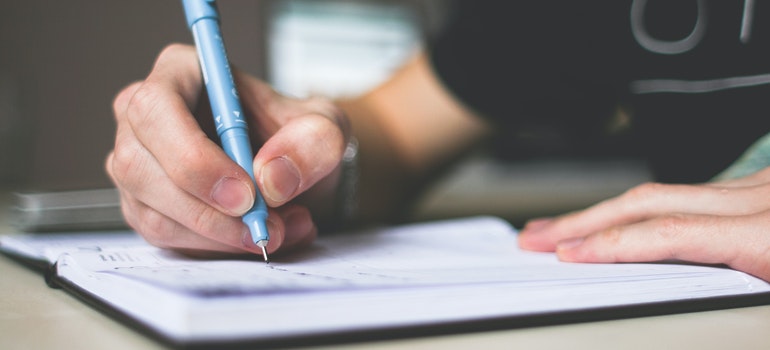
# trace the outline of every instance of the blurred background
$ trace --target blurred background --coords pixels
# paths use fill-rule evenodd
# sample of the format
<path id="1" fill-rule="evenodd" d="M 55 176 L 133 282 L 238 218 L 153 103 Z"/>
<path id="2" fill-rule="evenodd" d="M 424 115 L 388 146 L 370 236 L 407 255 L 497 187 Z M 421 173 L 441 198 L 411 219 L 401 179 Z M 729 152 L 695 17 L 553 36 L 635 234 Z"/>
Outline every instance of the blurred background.
<path id="1" fill-rule="evenodd" d="M 149 0 L 108 2 L 91 0 L 57 1 L 33 0 L 4 2 L 0 7 L 0 138 L 0 176 L 6 187 L 44 189 L 69 189 L 111 185 L 102 168 L 104 158 L 112 146 L 114 127 L 111 110 L 112 97 L 126 84 L 146 76 L 159 50 L 169 42 L 191 42 L 178 1 L 153 1 Z M 231 54 L 247 70 L 259 73 L 263 67 L 261 43 L 263 29 L 256 18 L 261 2 L 231 0 L 231 5 L 222 7 L 228 22 L 226 30 L 232 45 Z"/>
<path id="2" fill-rule="evenodd" d="M 112 145 L 114 130 L 111 108 L 112 97 L 125 85 L 146 76 L 158 52 L 170 42 L 192 42 L 179 1 L 132 0 L 122 1 L 75 0 L 71 1 L 31 0 L 3 2 L 0 6 L 0 160 L 0 178 L 5 186 L 57 189 L 111 185 L 102 168 L 103 159 Z M 388 72 L 415 49 L 422 31 L 417 26 L 424 22 L 417 18 L 428 2 L 410 1 L 270 1 L 227 0 L 219 2 L 225 38 L 231 60 L 242 69 L 271 81 L 281 90 L 298 96 L 311 92 L 335 95 L 358 93 L 386 77 Z"/>
<path id="3" fill-rule="evenodd" d="M 0 6 L 0 181 L 4 191 L 52 191 L 112 187 L 103 169 L 104 158 L 112 147 L 115 128 L 111 108 L 112 98 L 124 86 L 147 75 L 158 52 L 170 42 L 192 42 L 179 1 L 136 0 L 126 1 L 69 0 L 4 1 Z M 279 91 L 296 96 L 312 94 L 334 97 L 359 95 L 383 80 L 440 28 L 448 12 L 445 0 L 225 0 L 218 3 L 223 21 L 222 27 L 231 61 L 242 69 L 270 81 Z M 456 215 L 493 214 L 515 220 L 571 210 L 613 195 L 648 178 L 646 168 L 636 162 L 616 159 L 587 162 L 547 161 L 524 164 L 502 164 L 482 154 L 460 165 L 428 192 L 415 213 L 415 219 L 430 219 Z"/>

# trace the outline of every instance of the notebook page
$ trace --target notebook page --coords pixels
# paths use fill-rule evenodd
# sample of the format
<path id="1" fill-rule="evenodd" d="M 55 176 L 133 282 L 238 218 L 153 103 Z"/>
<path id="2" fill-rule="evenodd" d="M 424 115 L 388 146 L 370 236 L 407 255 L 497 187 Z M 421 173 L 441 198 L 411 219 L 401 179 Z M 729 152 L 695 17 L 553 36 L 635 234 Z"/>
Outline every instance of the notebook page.
<path id="1" fill-rule="evenodd" d="M 259 260 L 196 260 L 154 248 L 119 250 L 71 255 L 60 268 L 60 273 L 81 273 L 91 277 L 78 280 L 81 285 L 95 284 L 109 300 L 122 301 L 125 308 L 178 334 L 194 337 L 228 337 L 261 334 L 289 334 L 392 325 L 414 324 L 627 304 L 768 291 L 768 284 L 745 274 L 722 268 L 673 264 L 571 264 L 558 262 L 553 254 L 526 252 L 518 250 L 514 230 L 498 219 L 477 218 L 363 232 L 358 234 L 323 237 L 309 249 L 266 263 Z M 157 301 L 162 296 L 175 308 L 160 310 L 157 302 L 140 304 L 146 299 Z M 158 296 L 146 295 L 136 302 L 136 288 Z"/>
<path id="2" fill-rule="evenodd" d="M 120 249 L 137 246 L 145 246 L 146 242 L 134 231 L 121 231 L 96 231 L 82 232 L 21 233 L 4 235 L 0 236 L 0 249 L 24 258 L 45 261 L 52 265 L 62 253 L 102 251 L 108 249 Z"/>

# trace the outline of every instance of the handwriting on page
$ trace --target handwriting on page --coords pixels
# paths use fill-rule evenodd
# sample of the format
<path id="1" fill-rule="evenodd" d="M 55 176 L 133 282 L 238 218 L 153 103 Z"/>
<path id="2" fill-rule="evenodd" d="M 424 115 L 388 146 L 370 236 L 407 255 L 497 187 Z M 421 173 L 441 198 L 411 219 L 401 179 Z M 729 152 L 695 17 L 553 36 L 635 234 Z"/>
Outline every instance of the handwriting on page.
<path id="1" fill-rule="evenodd" d="M 672 288 L 689 288 L 699 278 L 725 273 L 724 288 L 730 288 L 747 283 L 731 271 L 716 268 L 691 270 L 688 266 L 670 265 L 592 265 L 559 263 L 553 255 L 518 251 L 515 234 L 508 229 L 475 230 L 461 225 L 438 226 L 426 232 L 424 228 L 417 234 L 409 229 L 389 231 L 385 235 L 374 232 L 358 235 L 326 237 L 314 245 L 293 255 L 278 257 L 269 264 L 256 260 L 196 260 L 155 248 L 103 252 L 78 259 L 79 264 L 89 270 L 151 283 L 156 286 L 196 296 L 216 296 L 281 293 L 299 293 L 325 290 L 401 288 L 415 288 L 454 285 L 487 285 L 514 284 L 520 289 L 553 285 L 577 287 L 597 282 L 622 282 L 648 280 L 651 274 L 657 282 L 668 279 L 672 280 Z"/>
<path id="2" fill-rule="evenodd" d="M 196 260 L 158 249 L 130 250 L 104 252 L 93 258 L 79 258 L 79 263 L 89 270 L 118 275 L 151 283 L 158 286 L 200 295 L 218 295 L 252 293 L 299 292 L 323 289 L 376 288 L 431 285 L 468 282 L 469 278 L 487 281 L 496 276 L 505 276 L 492 268 L 511 264 L 499 261 L 499 257 L 510 257 L 516 246 L 514 233 L 504 223 L 500 227 L 482 231 L 469 237 L 468 232 L 478 231 L 478 227 L 446 224 L 434 226 L 426 236 L 424 228 L 407 228 L 382 234 L 377 231 L 359 235 L 326 237 L 323 241 L 292 255 L 276 259 L 268 265 L 256 260 Z M 463 256 L 457 247 L 466 245 L 471 252 L 470 256 Z M 477 270 L 480 264 L 487 268 L 482 271 L 465 271 L 472 265 Z"/>

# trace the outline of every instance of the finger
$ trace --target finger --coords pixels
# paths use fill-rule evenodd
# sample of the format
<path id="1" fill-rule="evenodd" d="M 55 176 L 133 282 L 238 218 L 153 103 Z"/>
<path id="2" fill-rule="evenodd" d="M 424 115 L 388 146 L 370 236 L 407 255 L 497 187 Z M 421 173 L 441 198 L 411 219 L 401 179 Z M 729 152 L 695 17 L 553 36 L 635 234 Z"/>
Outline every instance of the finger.
<path id="1" fill-rule="evenodd" d="M 193 251 L 200 252 L 219 252 L 232 254 L 237 253 L 244 253 L 244 249 L 224 244 L 220 242 L 203 237 L 194 233 L 185 227 L 145 205 L 134 198 L 132 194 L 118 187 L 120 193 L 121 209 L 126 222 L 138 232 L 143 233 L 142 236 L 150 243 L 158 247 L 185 250 L 189 253 Z M 162 227 L 160 231 L 164 233 L 167 237 L 174 237 L 171 239 L 162 239 L 163 235 L 144 233 L 143 226 L 153 221 L 161 223 L 153 226 Z M 112 152 L 107 159 L 108 168 L 111 168 L 110 164 L 114 158 Z"/>
<path id="2" fill-rule="evenodd" d="M 119 124 L 127 124 L 143 148 L 147 149 L 174 184 L 193 196 L 225 213 L 235 216 L 244 214 L 253 204 L 255 189 L 248 173 L 227 157 L 220 147 L 208 138 L 190 112 L 201 90 L 201 80 L 194 49 L 188 46 L 172 45 L 162 52 L 149 76 L 134 92 L 123 111 L 117 109 L 123 106 L 115 106 Z"/>
<path id="3" fill-rule="evenodd" d="M 310 211 L 305 207 L 297 205 L 288 205 L 274 209 L 276 217 L 280 217 L 283 224 L 283 241 L 273 249 L 273 238 L 268 245 L 268 251 L 271 252 L 279 250 L 283 252 L 291 251 L 309 244 L 314 241 L 317 236 L 318 230 L 313 221 Z"/>
<path id="4" fill-rule="evenodd" d="M 344 141 L 341 133 L 337 127 L 330 123 L 327 118 L 311 116 L 294 119 L 287 124 L 265 144 L 259 151 L 254 162 L 255 175 L 259 186 L 269 205 L 274 206 L 282 205 L 310 188 L 337 168 L 344 152 Z"/>
<path id="5" fill-rule="evenodd" d="M 342 158 L 347 142 L 349 127 L 342 111 L 330 102 L 322 99 L 313 99 L 298 101 L 280 97 L 265 84 L 253 78 L 243 77 L 239 80 L 244 101 L 248 109 L 257 111 L 256 128 L 268 138 L 259 150 L 254 160 L 254 169 L 257 182 L 269 206 L 280 206 L 312 187 L 334 170 Z"/>
<path id="6" fill-rule="evenodd" d="M 670 213 L 717 215 L 741 215 L 754 213 L 762 208 L 756 204 L 762 202 L 761 198 L 767 198 L 769 188 L 721 188 L 709 186 L 673 185 L 651 183 L 638 186 L 617 197 L 603 201 L 585 210 L 571 213 L 535 227 L 526 226 L 519 236 L 519 243 L 523 249 L 542 251 L 553 251 L 557 242 L 572 237 L 581 237 L 610 227 L 632 223 Z"/>
<path id="7" fill-rule="evenodd" d="M 243 254 L 248 250 L 223 243 L 197 234 L 186 227 L 138 201 L 130 199 L 130 195 L 126 195 L 122 205 L 125 210 L 127 219 L 138 232 L 143 232 L 144 239 L 153 245 L 162 248 L 182 251 L 186 253 L 199 252 L 214 252 L 230 254 Z"/>
<path id="8" fill-rule="evenodd" d="M 254 244 L 249 231 L 239 220 L 215 211 L 208 215 L 199 213 L 195 210 L 189 210 L 186 201 L 198 201 L 182 191 L 172 191 L 173 184 L 166 183 L 167 179 L 161 175 L 153 176 L 151 170 L 146 174 L 136 174 L 136 178 L 148 183 L 153 183 L 161 187 L 148 191 L 129 180 L 119 180 L 121 192 L 122 207 L 126 221 L 151 243 L 157 246 L 179 250 L 183 250 L 188 254 L 201 255 L 202 252 L 241 253 L 245 251 L 261 254 L 261 249 Z M 317 234 L 317 229 L 313 222 L 311 214 L 306 208 L 295 205 L 290 205 L 270 211 L 267 224 L 271 237 L 267 249 L 270 253 L 280 250 L 286 250 L 312 242 Z M 115 156 L 111 153 L 106 163 L 108 169 L 112 169 Z M 166 208 L 165 213 L 151 208 Z M 138 167 L 142 169 L 152 169 L 151 165 Z M 135 153 L 143 153 L 139 148 Z M 202 219 L 206 217 L 212 217 L 208 220 Z M 198 223 L 210 224 L 202 226 Z M 143 199 L 138 200 L 135 195 Z"/>
<path id="9" fill-rule="evenodd" d="M 248 230 L 239 218 L 225 214 L 178 187 L 165 174 L 159 163 L 152 156 L 136 139 L 131 137 L 130 129 L 119 126 L 116 138 L 116 148 L 107 159 L 108 172 L 120 189 L 129 210 L 123 210 L 128 223 L 152 243 L 163 247 L 194 248 L 202 249 L 212 240 L 240 249 L 260 253 L 262 249 L 253 244 L 250 239 L 244 241 L 244 237 L 248 236 Z M 282 233 L 278 229 L 278 233 L 273 235 L 278 246 L 282 240 Z M 209 250 L 224 250 L 214 245 Z"/>
<path id="10" fill-rule="evenodd" d="M 236 236 L 229 242 L 222 242 L 202 236 L 171 220 L 154 210 L 143 205 L 138 201 L 131 205 L 139 205 L 131 212 L 138 213 L 143 218 L 142 222 L 153 222 L 152 216 L 158 216 L 164 226 L 163 235 L 152 235 L 148 237 L 148 241 L 157 246 L 182 251 L 187 254 L 206 257 L 221 256 L 220 253 L 233 254 L 248 252 L 261 254 L 261 249 L 253 243 L 250 233 L 246 229 L 240 237 Z M 266 249 L 270 255 L 277 252 L 287 252 L 304 246 L 314 241 L 317 235 L 317 229 L 308 210 L 302 206 L 292 205 L 272 210 L 267 223 L 271 238 Z M 217 254 L 207 254 L 212 252 Z"/>
<path id="11" fill-rule="evenodd" d="M 559 244 L 556 251 L 561 260 L 573 262 L 592 262 L 601 263 L 624 262 L 645 262 L 667 260 L 677 260 L 710 264 L 725 264 L 735 269 L 747 272 L 766 280 L 770 280 L 770 254 L 768 250 L 770 239 L 755 228 L 766 223 L 768 212 L 746 216 L 672 215 L 628 225 L 614 227 L 586 236 L 565 241 Z"/>
<path id="12" fill-rule="evenodd" d="M 351 131 L 350 121 L 339 107 L 328 99 L 315 97 L 304 99 L 296 99 L 287 97 L 278 93 L 268 84 L 247 74 L 242 74 L 237 68 L 233 66 L 234 77 L 238 86 L 242 103 L 246 109 L 253 112 L 257 118 L 253 121 L 255 125 L 254 131 L 258 134 L 260 139 L 268 139 L 289 120 L 310 114 L 314 114 L 328 119 L 337 125 L 347 139 Z"/>

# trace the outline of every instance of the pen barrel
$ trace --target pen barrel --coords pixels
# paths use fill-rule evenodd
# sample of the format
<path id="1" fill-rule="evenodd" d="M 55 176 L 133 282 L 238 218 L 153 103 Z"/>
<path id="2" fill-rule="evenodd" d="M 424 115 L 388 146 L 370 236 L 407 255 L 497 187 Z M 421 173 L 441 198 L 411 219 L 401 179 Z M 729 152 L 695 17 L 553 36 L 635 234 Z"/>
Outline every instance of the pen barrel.
<path id="1" fill-rule="evenodd" d="M 243 114 L 238 95 L 234 82 L 220 29 L 214 1 L 208 0 L 183 0 L 189 25 L 195 41 L 202 74 L 212 111 L 217 133 L 226 154 L 249 174 L 256 188 L 255 176 L 253 170 L 253 153 L 249 139 L 247 123 Z M 266 204 L 260 193 L 256 190 L 254 206 L 243 216 L 243 221 L 250 229 L 255 243 L 261 242 L 266 243 L 269 238 L 265 221 L 268 214 Z"/>
<path id="2" fill-rule="evenodd" d="M 246 171 L 252 179 L 256 179 L 253 170 L 253 154 L 250 147 L 250 143 L 247 132 L 244 128 L 230 128 L 222 132 L 219 136 L 222 147 L 226 154 Z"/>
<path id="3" fill-rule="evenodd" d="M 229 128 L 220 134 L 220 141 L 226 154 L 243 168 L 247 172 L 254 182 L 256 188 L 255 176 L 253 170 L 253 156 L 246 128 Z M 267 206 L 262 196 L 257 193 L 255 202 L 249 213 L 256 211 L 260 212 L 259 216 L 267 218 Z M 247 216 L 244 216 L 244 223 L 247 219 Z"/>
<path id="4" fill-rule="evenodd" d="M 188 27 L 192 29 L 193 24 L 200 19 L 207 18 L 213 19 L 219 21 L 219 15 L 215 0 L 182 0 L 182 3 Z"/>
<path id="5" fill-rule="evenodd" d="M 205 18 L 195 22 L 191 28 L 198 52 L 201 70 L 213 113 L 217 134 L 221 136 L 226 130 L 233 128 L 240 128 L 247 130 L 247 123 L 244 117 L 225 50 L 224 44 L 216 19 Z"/>
<path id="6" fill-rule="evenodd" d="M 191 27 L 198 52 L 202 74 L 210 102 L 217 133 L 226 154 L 244 169 L 254 181 L 253 162 L 253 153 L 249 139 L 247 122 L 244 116 L 231 72 L 217 20 L 209 17 L 196 20 Z M 264 201 L 258 194 L 255 207 L 265 207 Z"/>

